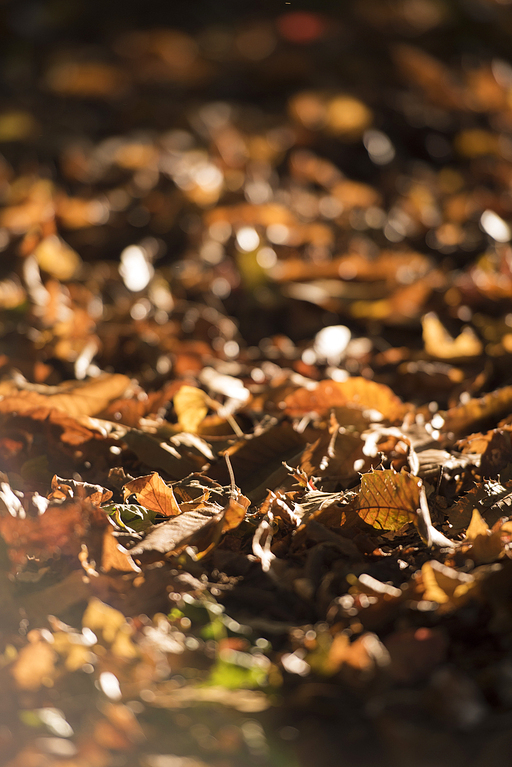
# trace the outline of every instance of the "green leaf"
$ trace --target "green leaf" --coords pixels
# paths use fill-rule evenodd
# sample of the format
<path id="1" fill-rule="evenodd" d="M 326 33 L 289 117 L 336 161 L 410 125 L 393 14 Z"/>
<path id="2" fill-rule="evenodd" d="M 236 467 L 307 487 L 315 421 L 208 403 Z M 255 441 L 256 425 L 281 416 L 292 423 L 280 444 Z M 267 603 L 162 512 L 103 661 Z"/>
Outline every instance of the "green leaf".
<path id="1" fill-rule="evenodd" d="M 136 504 L 109 504 L 101 508 L 111 517 L 119 528 L 128 532 L 141 532 L 149 528 L 154 522 L 156 516 L 156 512 Z"/>
<path id="2" fill-rule="evenodd" d="M 244 688 L 249 689 L 266 686 L 268 682 L 267 670 L 256 663 L 256 658 L 253 659 L 248 653 L 233 653 L 234 655 L 247 657 L 247 665 L 243 665 L 219 659 L 212 668 L 209 678 L 206 684 L 209 686 L 219 686 L 231 690 Z"/>

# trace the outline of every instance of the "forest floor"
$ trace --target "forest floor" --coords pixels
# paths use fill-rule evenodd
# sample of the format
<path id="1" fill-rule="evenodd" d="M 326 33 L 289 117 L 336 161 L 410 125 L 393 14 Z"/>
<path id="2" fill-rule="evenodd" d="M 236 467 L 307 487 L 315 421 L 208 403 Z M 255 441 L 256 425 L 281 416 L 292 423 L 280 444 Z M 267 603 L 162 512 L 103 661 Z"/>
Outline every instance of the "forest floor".
<path id="1" fill-rule="evenodd" d="M 512 745 L 512 66 L 509 60 L 512 12 L 506 0 L 425 0 L 328 2 L 249 6 L 171 3 L 165 11 L 128 2 L 123 20 L 98 3 L 19 3 L 3 6 L 4 43 L 0 137 L 0 762 L 10 767 L 335 767 L 506 767 Z"/>

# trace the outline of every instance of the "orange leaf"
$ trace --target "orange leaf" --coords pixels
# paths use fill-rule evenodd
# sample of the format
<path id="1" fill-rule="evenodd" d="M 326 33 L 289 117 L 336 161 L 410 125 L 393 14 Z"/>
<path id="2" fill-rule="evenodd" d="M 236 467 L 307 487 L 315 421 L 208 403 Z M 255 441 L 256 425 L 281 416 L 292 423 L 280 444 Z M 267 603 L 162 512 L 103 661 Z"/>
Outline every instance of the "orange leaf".
<path id="1" fill-rule="evenodd" d="M 330 380 L 322 380 L 314 389 L 302 388 L 285 397 L 286 413 L 292 416 L 299 416 L 312 411 L 323 413 L 334 407 L 349 407 L 364 410 L 369 409 L 377 411 L 387 420 L 393 422 L 402 420 L 407 410 L 407 406 L 385 385 L 377 383 L 361 377 L 353 377 L 341 382 Z"/>
<path id="2" fill-rule="evenodd" d="M 373 527 L 391 531 L 398 531 L 405 525 L 417 518 L 420 505 L 421 480 L 409 474 L 397 473 L 393 470 L 371 471 L 361 478 L 361 489 L 358 497 L 353 503 L 352 508 L 357 511 L 362 520 Z"/>
<path id="3" fill-rule="evenodd" d="M 137 502 L 146 508 L 157 512 L 165 516 L 170 517 L 178 515 L 181 511 L 172 489 L 165 483 L 157 472 L 153 472 L 152 474 L 139 477 L 131 481 L 124 485 L 123 490 L 125 500 L 132 494 L 136 495 Z"/>
<path id="4" fill-rule="evenodd" d="M 107 407 L 110 402 L 125 392 L 129 384 L 129 377 L 119 374 L 112 374 L 103 376 L 84 382 L 66 382 L 57 388 L 43 385 L 34 385 L 29 383 L 19 384 L 12 381 L 4 381 L 0 383 L 0 411 L 31 415 L 42 420 L 53 410 L 62 411 L 73 418 L 77 418 L 81 416 L 95 416 Z"/>

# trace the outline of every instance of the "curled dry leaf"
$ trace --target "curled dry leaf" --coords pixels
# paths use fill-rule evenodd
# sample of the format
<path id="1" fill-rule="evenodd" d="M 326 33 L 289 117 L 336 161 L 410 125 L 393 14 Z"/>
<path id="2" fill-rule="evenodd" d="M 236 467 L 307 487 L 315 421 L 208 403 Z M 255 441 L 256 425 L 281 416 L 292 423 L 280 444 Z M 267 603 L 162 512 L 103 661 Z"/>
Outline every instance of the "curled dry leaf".
<path id="1" fill-rule="evenodd" d="M 180 508 L 171 487 L 166 484 L 157 472 L 154 472 L 149 475 L 139 477 L 130 481 L 123 486 L 123 493 L 125 501 L 132 495 L 135 495 L 138 503 L 144 507 L 168 517 L 176 516 L 181 513 Z"/>
<path id="2" fill-rule="evenodd" d="M 83 499 L 87 498 L 93 505 L 100 506 L 109 501 L 112 497 L 112 492 L 98 485 L 93 484 L 70 479 L 64 479 L 55 475 L 54 476 L 51 483 L 52 491 L 48 497 L 49 500 L 56 501 L 77 497 Z"/>
<path id="3" fill-rule="evenodd" d="M 130 549 L 130 555 L 138 559 L 154 561 L 164 558 L 167 554 L 176 554 L 180 552 L 187 546 L 195 546 L 199 553 L 207 550 L 213 541 L 217 538 L 221 531 L 222 510 L 216 505 L 205 506 L 201 508 L 183 513 L 153 527 L 143 541 Z"/>
<path id="4" fill-rule="evenodd" d="M 187 546 L 192 546 L 196 548 L 198 558 L 205 556 L 219 541 L 223 534 L 237 527 L 244 517 L 250 502 L 246 497 L 238 493 L 236 497 L 230 498 L 225 508 L 215 503 L 205 503 L 190 511 L 186 511 L 153 527 L 143 541 L 130 550 L 130 555 L 138 558 L 154 560 L 169 554 L 178 554 Z"/>
<path id="5" fill-rule="evenodd" d="M 496 421 L 509 414 L 512 409 L 512 386 L 506 386 L 486 394 L 479 398 L 473 398 L 463 404 L 458 405 L 440 414 L 444 418 L 443 432 L 454 437 L 473 431 L 481 424 L 486 421 Z"/>

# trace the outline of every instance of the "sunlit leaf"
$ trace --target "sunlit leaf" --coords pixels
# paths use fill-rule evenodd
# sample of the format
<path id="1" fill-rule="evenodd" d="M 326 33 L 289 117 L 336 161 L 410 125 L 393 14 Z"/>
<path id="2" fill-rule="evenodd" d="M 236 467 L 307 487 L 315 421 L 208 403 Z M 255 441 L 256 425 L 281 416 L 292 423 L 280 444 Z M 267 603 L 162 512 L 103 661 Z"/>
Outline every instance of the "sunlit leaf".
<path id="1" fill-rule="evenodd" d="M 436 315 L 431 312 L 424 316 L 422 321 L 423 331 L 423 338 L 426 352 L 434 357 L 445 359 L 452 359 L 460 357 L 471 357 L 480 355 L 483 350 L 483 346 L 480 340 L 476 336 L 473 330 L 469 327 L 464 328 L 461 332 L 455 339 L 451 337 Z"/>
<path id="2" fill-rule="evenodd" d="M 200 424 L 204 419 L 208 412 L 208 405 L 206 404 L 207 396 L 203 390 L 193 387 L 185 385 L 180 388 L 178 392 L 174 395 L 173 402 L 180 426 L 184 431 L 196 433 Z"/>
<path id="3" fill-rule="evenodd" d="M 140 477 L 130 481 L 124 485 L 123 492 L 125 500 L 134 494 L 141 506 L 168 517 L 180 514 L 180 508 L 171 487 L 165 484 L 165 483 L 157 472 L 153 472 L 152 474 Z"/>
<path id="4" fill-rule="evenodd" d="M 397 473 L 391 469 L 383 471 L 374 471 L 364 474 L 361 480 L 361 491 L 354 505 L 359 516 L 368 524 L 379 529 L 397 531 L 415 519 L 420 505 L 420 496 L 421 480 L 409 474 Z"/>
<path id="5" fill-rule="evenodd" d="M 360 410 L 367 410 L 375 412 L 374 421 L 379 419 L 378 413 L 387 420 L 394 422 L 402 419 L 409 408 L 386 386 L 361 377 L 353 377 L 341 382 L 326 380 L 319 382 L 315 387 L 298 389 L 285 398 L 286 410 L 290 415 L 297 416 L 313 411 L 323 414 L 331 408 L 340 407 L 350 407 Z"/>
<path id="6" fill-rule="evenodd" d="M 0 411 L 7 412 L 29 413 L 34 417 L 44 418 L 52 410 L 59 410 L 74 418 L 82 416 L 94 416 L 101 412 L 111 401 L 122 394 L 127 390 L 129 383 L 128 377 L 120 374 L 109 374 L 85 382 L 70 381 L 55 387 L 10 381 L 0 381 Z"/>

